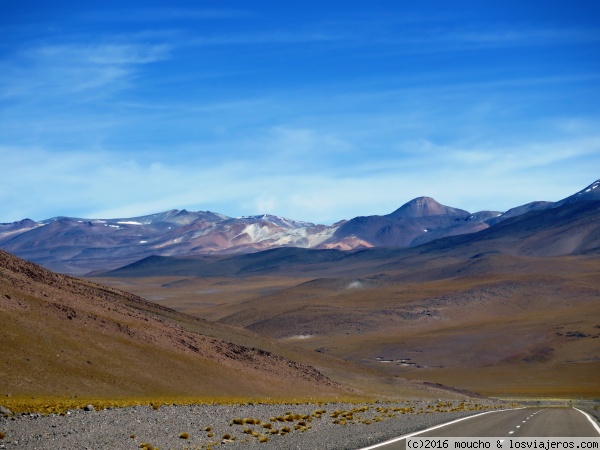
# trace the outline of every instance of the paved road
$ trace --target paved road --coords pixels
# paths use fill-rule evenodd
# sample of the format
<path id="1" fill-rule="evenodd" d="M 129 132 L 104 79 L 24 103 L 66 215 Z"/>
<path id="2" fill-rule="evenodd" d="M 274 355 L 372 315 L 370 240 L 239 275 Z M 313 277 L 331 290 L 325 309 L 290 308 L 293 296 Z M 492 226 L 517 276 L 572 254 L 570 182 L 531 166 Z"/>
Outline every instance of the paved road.
<path id="1" fill-rule="evenodd" d="M 524 408 L 511 410 L 491 412 L 456 421 L 452 423 L 398 438 L 394 442 L 368 447 L 368 449 L 387 450 L 406 450 L 406 437 L 546 437 L 600 437 L 600 431 L 584 413 L 572 408 Z"/>

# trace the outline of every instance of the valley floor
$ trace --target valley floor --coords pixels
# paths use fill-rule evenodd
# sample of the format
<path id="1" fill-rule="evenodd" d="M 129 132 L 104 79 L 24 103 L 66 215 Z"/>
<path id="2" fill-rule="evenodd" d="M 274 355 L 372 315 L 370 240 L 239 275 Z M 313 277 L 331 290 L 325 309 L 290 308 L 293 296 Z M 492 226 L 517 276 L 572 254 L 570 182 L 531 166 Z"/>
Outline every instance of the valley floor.
<path id="1" fill-rule="evenodd" d="M 302 404 L 266 404 L 163 406 L 159 408 L 140 406 L 92 411 L 72 410 L 60 415 L 21 414 L 0 419 L 0 432 L 5 436 L 0 442 L 0 448 L 11 449 L 133 449 L 146 448 L 177 449 L 241 448 L 280 449 L 357 449 L 397 436 L 486 410 L 507 407 L 503 403 L 490 400 L 464 401 L 409 401 L 360 404 L 348 403 Z"/>

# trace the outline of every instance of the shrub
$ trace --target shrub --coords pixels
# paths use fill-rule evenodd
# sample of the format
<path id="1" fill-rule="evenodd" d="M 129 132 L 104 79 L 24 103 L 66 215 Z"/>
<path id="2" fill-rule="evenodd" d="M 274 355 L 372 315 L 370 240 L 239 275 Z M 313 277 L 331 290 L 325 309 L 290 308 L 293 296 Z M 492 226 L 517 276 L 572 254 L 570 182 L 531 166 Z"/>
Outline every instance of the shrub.
<path id="1" fill-rule="evenodd" d="M 151 445 L 147 443 L 141 443 L 138 447 L 144 450 L 159 450 L 157 449 Z"/>

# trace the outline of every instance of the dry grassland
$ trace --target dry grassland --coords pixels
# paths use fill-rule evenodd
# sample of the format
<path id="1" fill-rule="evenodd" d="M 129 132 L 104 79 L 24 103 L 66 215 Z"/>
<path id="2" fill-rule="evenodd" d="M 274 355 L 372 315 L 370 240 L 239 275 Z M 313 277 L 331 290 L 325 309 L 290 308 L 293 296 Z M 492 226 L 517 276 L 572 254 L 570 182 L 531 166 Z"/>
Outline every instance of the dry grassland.
<path id="1" fill-rule="evenodd" d="M 272 277 L 213 279 L 187 278 L 173 294 L 156 302 L 250 330 L 311 351 L 340 358 L 391 376 L 435 382 L 492 396 L 531 396 L 596 397 L 600 395 L 600 317 L 600 261 L 592 257 L 533 258 L 502 255 L 493 255 L 464 261 L 455 257 L 426 259 L 377 267 L 379 271 L 359 277 L 326 277 L 307 280 L 284 276 Z M 174 279 L 126 279 L 130 285 L 122 287 L 143 295 L 158 284 L 178 282 Z M 225 291 L 205 292 L 216 286 L 227 286 Z M 159 296 L 170 287 L 152 291 Z"/>

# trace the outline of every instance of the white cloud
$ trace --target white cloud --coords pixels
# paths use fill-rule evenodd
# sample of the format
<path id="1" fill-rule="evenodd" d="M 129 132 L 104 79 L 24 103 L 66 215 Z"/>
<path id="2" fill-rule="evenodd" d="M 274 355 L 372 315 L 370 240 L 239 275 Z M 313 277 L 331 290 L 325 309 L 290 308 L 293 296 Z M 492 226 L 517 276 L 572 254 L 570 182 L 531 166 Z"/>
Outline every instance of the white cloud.
<path id="1" fill-rule="evenodd" d="M 178 20 L 192 20 L 237 19 L 252 17 L 254 14 L 246 10 L 224 9 L 191 8 L 173 7 L 161 7 L 159 8 L 145 8 L 132 10 L 126 9 L 122 9 L 110 11 L 104 10 L 92 11 L 84 15 L 85 19 L 93 21 L 108 21 L 112 22 L 116 21 L 129 22 L 160 22 Z"/>
<path id="2" fill-rule="evenodd" d="M 472 211 L 487 209 L 503 210 L 535 200 L 558 200 L 571 194 L 598 178 L 597 169 L 600 165 L 600 140 L 591 138 L 586 140 L 565 140 L 561 142 L 524 145 L 517 149 L 489 148 L 484 152 L 447 146 L 438 147 L 430 142 L 423 142 L 421 152 L 414 151 L 408 164 L 396 158 L 349 162 L 339 165 L 330 162 L 303 167 L 293 162 L 303 156 L 303 150 L 277 161 L 246 156 L 234 161 L 205 161 L 188 157 L 184 160 L 125 156 L 102 150 L 71 152 L 50 151 L 39 148 L 2 147 L 4 176 L 0 181 L 0 198 L 6 215 L 1 221 L 13 221 L 28 217 L 39 220 L 59 215 L 95 218 L 131 217 L 177 208 L 214 211 L 233 216 L 267 213 L 320 223 L 329 223 L 359 215 L 387 214 L 413 198 L 423 195 L 434 197 L 442 203 Z M 300 144 L 312 149 L 312 143 L 328 140 L 315 130 L 298 133 Z M 280 136 L 276 133 L 271 143 L 262 141 L 267 146 L 281 146 Z"/>
<path id="3" fill-rule="evenodd" d="M 122 88 L 130 81 L 136 70 L 136 66 L 147 64 L 162 60 L 168 57 L 169 49 L 166 45 L 122 44 L 95 44 L 91 45 L 73 44 L 47 45 L 30 48 L 14 56 L 3 64 L 3 73 L 0 77 L 1 95 L 6 99 L 17 97 L 20 101 L 24 97 L 29 101 L 38 102 L 45 98 L 92 92 L 97 93 L 102 90 Z"/>

